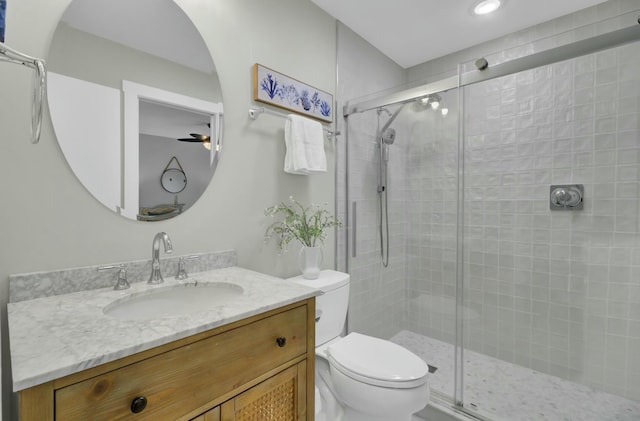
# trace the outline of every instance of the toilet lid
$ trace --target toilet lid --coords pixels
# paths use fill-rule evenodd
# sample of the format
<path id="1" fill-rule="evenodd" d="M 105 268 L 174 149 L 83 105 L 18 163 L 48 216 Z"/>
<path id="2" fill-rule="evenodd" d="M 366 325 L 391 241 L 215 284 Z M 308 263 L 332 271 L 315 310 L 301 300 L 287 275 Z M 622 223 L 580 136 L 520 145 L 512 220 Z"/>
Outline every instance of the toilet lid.
<path id="1" fill-rule="evenodd" d="M 423 360 L 403 347 L 388 341 L 356 333 L 350 333 L 342 339 L 330 345 L 327 349 L 328 358 L 331 365 L 346 375 L 357 380 L 373 385 L 394 388 L 411 388 L 419 386 L 425 383 L 428 375 L 428 366 Z"/>

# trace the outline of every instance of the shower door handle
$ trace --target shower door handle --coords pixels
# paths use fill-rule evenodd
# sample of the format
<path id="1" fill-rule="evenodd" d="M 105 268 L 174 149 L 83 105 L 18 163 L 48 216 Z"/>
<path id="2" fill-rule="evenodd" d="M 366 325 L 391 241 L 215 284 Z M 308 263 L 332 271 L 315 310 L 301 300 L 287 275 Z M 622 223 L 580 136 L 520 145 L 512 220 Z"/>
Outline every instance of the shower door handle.
<path id="1" fill-rule="evenodd" d="M 351 222 L 352 244 L 352 257 L 355 258 L 357 252 L 356 248 L 357 234 L 357 202 L 353 200 L 352 205 L 352 215 Z"/>

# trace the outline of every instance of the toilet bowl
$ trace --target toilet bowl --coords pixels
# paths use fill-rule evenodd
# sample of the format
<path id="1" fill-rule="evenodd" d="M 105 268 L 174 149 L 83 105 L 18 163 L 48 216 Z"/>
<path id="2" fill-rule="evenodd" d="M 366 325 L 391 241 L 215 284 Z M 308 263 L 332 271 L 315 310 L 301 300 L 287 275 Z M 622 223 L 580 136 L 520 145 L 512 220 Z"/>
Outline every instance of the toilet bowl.
<path id="1" fill-rule="evenodd" d="M 385 340 L 354 332 L 342 336 L 348 304 L 349 284 L 349 274 L 328 270 L 321 272 L 318 280 L 307 280 L 300 277 L 291 278 L 291 280 L 320 290 L 324 293 L 316 298 L 316 389 L 320 399 L 316 399 L 316 421 L 411 421 L 412 414 L 426 407 L 429 398 L 428 377 L 428 366 L 424 361 L 403 347 Z"/>

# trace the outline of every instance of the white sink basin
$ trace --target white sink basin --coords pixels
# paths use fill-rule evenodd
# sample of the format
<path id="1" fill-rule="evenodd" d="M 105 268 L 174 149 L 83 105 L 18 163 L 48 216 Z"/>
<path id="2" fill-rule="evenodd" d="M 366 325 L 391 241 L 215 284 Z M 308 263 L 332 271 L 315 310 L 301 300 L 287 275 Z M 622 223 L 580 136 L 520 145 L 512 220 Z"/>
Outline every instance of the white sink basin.
<path id="1" fill-rule="evenodd" d="M 113 302 L 106 306 L 103 310 L 104 314 L 115 318 L 131 320 L 140 320 L 183 315 L 200 311 L 211 310 L 228 303 L 232 300 L 243 295 L 244 289 L 240 286 L 232 283 L 214 282 L 178 285 L 158 288 L 148 291 L 131 295 Z"/>

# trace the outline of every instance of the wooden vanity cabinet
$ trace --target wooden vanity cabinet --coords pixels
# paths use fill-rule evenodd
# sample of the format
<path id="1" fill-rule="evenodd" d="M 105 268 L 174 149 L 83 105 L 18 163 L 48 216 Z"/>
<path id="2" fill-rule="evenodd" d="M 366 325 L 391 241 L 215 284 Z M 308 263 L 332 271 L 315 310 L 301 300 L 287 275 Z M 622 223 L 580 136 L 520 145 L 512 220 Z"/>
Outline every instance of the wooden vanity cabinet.
<path id="1" fill-rule="evenodd" d="M 221 420 L 220 415 L 220 406 L 218 406 L 197 417 L 192 420 L 193 421 L 219 421 Z"/>
<path id="2" fill-rule="evenodd" d="M 192 421 L 251 421 L 274 420 L 294 420 L 307 419 L 305 412 L 304 380 L 306 376 L 306 363 L 302 362 L 295 366 L 288 368 L 217 407 L 193 419 Z"/>
<path id="3" fill-rule="evenodd" d="M 296 420 L 313 420 L 314 396 L 314 374 L 315 298 L 306 300 L 258 315 L 62 378 L 20 392 L 20 420 L 115 420 L 124 419 L 147 420 L 243 421 Z"/>

